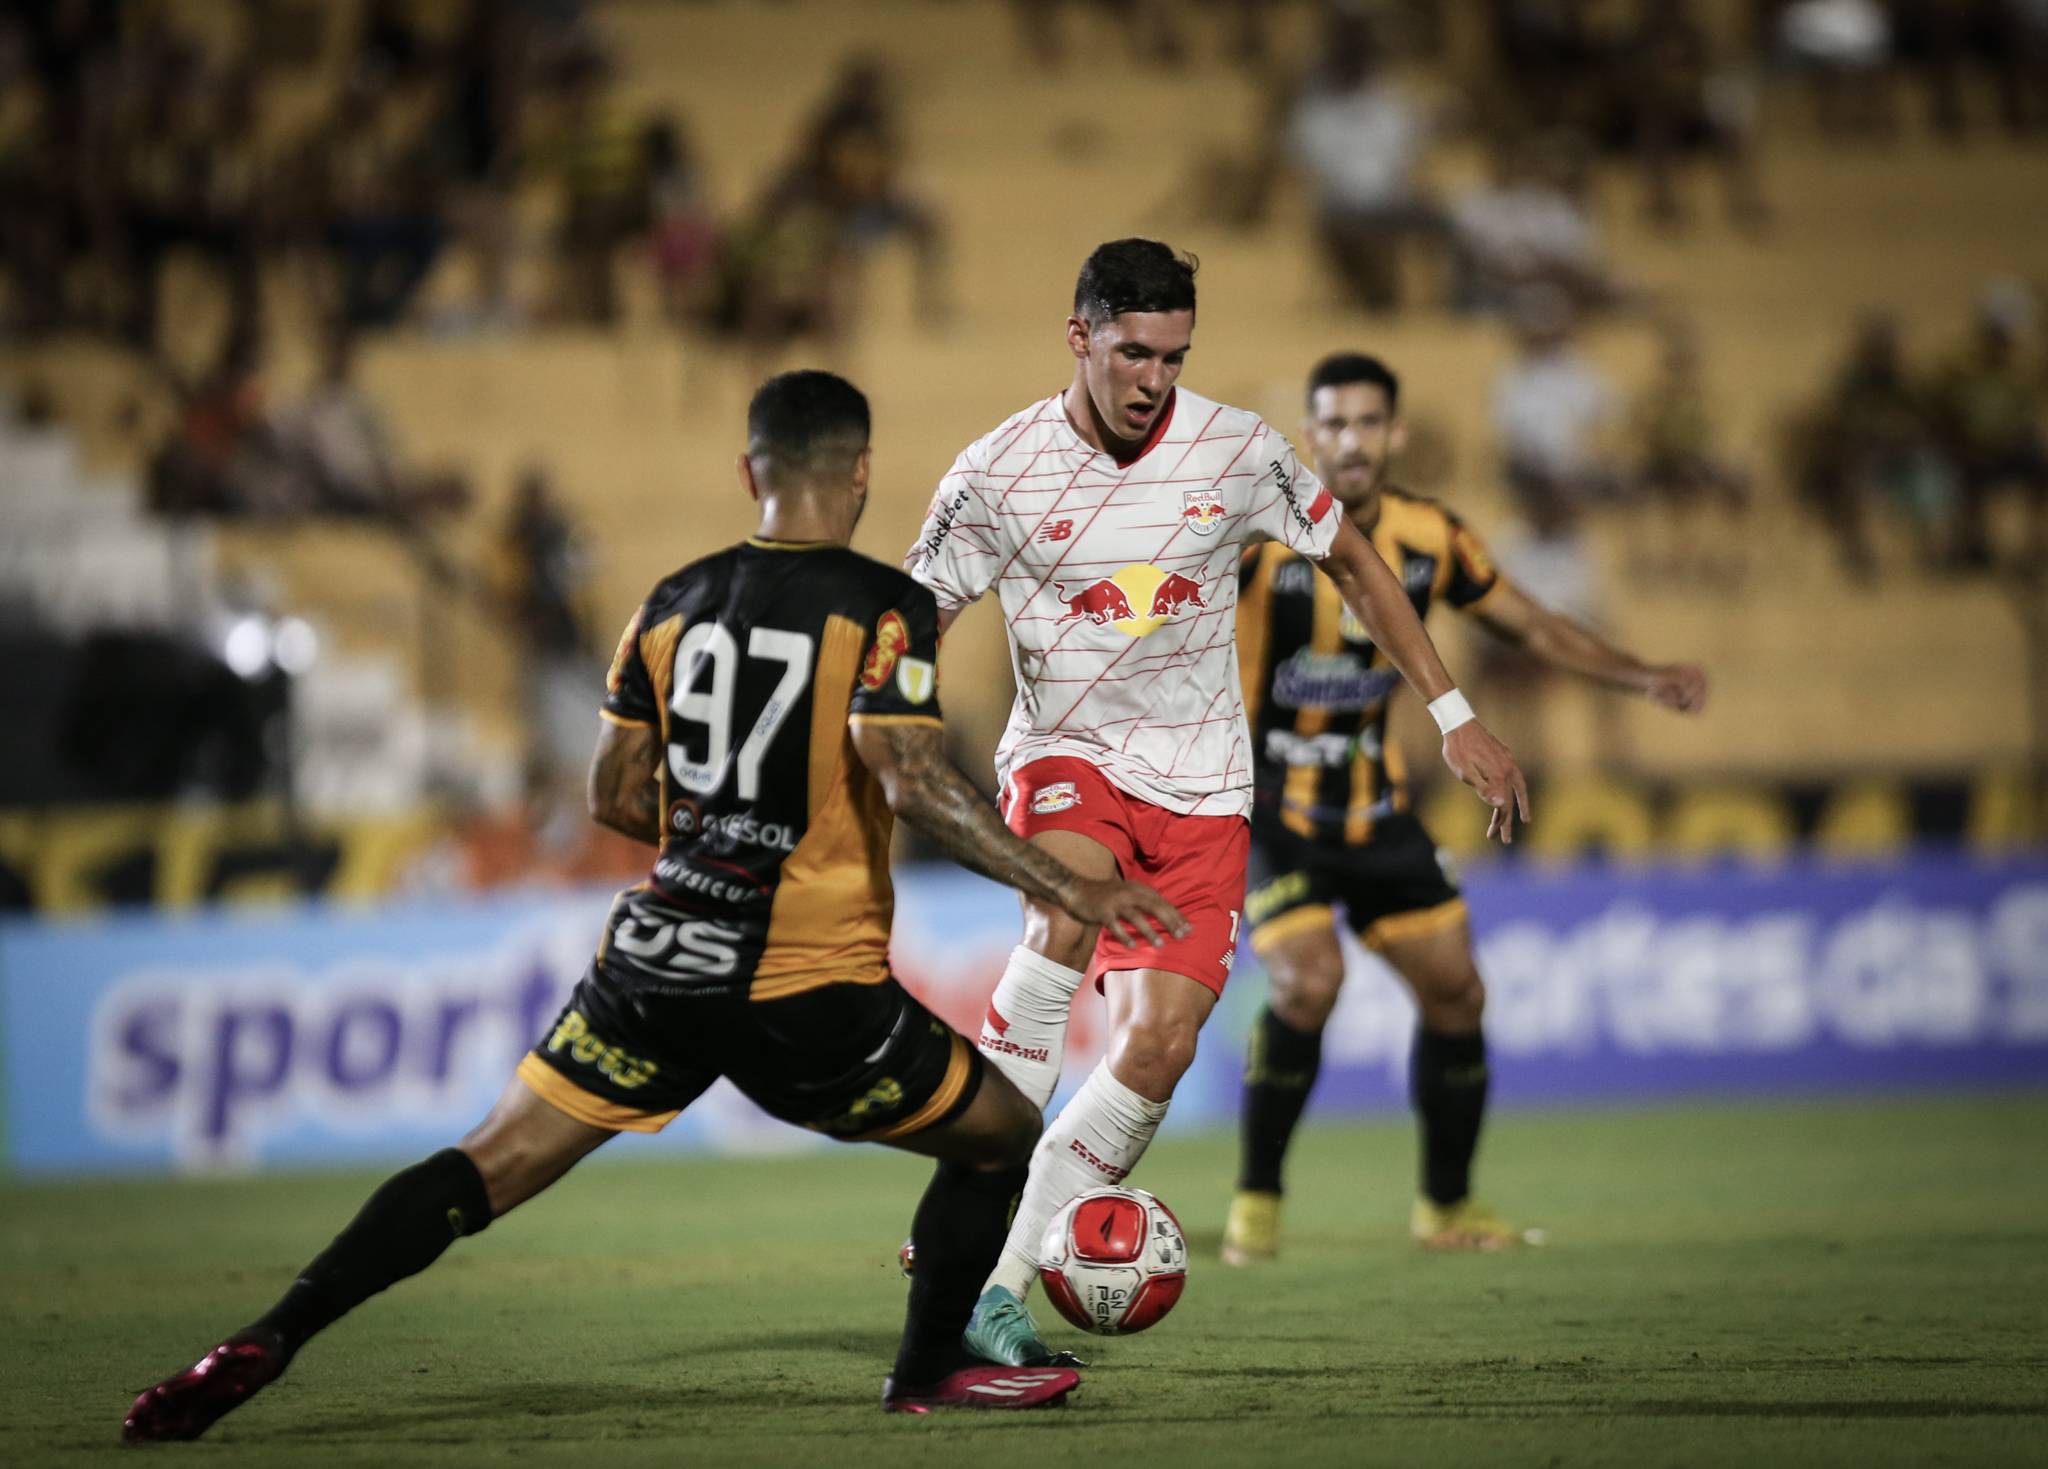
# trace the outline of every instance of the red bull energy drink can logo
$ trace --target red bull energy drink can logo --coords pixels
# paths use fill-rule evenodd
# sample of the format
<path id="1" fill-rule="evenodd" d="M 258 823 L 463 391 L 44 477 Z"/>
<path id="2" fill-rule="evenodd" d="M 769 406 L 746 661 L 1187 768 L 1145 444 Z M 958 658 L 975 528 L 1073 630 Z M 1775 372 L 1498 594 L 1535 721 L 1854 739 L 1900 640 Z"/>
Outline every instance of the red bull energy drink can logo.
<path id="1" fill-rule="evenodd" d="M 1061 617 L 1062 622 L 1084 619 L 1095 626 L 1113 626 L 1130 637 L 1143 637 L 1166 622 L 1208 606 L 1198 581 L 1148 564 L 1133 564 L 1104 579 L 1084 584 L 1054 583 L 1053 590 L 1067 609 Z"/>

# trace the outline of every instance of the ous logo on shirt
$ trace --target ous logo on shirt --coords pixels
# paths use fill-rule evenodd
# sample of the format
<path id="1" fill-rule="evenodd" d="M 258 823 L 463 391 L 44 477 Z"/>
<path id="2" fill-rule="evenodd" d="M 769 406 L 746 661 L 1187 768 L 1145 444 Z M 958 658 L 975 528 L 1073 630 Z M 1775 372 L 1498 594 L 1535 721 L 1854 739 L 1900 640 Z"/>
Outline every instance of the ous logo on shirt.
<path id="1" fill-rule="evenodd" d="M 1222 525 L 1225 517 L 1224 500 L 1220 491 L 1210 488 L 1182 492 L 1184 524 L 1197 535 L 1207 536 L 1215 533 Z"/>
<path id="2" fill-rule="evenodd" d="M 884 613 L 877 624 L 874 642 L 863 665 L 860 677 L 861 686 L 871 691 L 882 689 L 895 670 L 898 659 L 909 646 L 909 635 L 904 621 L 897 612 L 891 610 Z"/>
<path id="3" fill-rule="evenodd" d="M 1199 584 L 1187 576 L 1167 572 L 1148 563 L 1125 566 L 1111 577 L 1081 586 L 1070 593 L 1067 583 L 1053 582 L 1054 592 L 1067 609 L 1060 622 L 1084 619 L 1097 626 L 1112 625 L 1130 637 L 1143 637 L 1188 610 L 1207 607 Z"/>

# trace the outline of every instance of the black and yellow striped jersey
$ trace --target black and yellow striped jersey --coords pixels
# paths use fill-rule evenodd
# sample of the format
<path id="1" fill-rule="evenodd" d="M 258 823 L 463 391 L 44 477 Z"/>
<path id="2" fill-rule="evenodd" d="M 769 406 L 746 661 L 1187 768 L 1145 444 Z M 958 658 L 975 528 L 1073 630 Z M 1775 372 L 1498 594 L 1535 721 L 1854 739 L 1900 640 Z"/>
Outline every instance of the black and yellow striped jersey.
<path id="1" fill-rule="evenodd" d="M 1354 846 L 1368 841 L 1379 818 L 1408 808 L 1400 751 L 1385 740 L 1388 702 L 1401 677 L 1343 604 L 1333 583 L 1310 562 L 1277 542 L 1248 548 L 1241 563 L 1237 639 L 1244 700 L 1254 746 L 1255 826 L 1274 819 L 1296 834 L 1334 846 Z M 1447 508 L 1388 488 L 1369 538 L 1407 591 L 1419 616 L 1426 617 L 1436 598 L 1466 610 L 1480 606 L 1502 581 L 1478 539 Z"/>
<path id="2" fill-rule="evenodd" d="M 834 982 L 879 983 L 885 979 L 894 900 L 888 864 L 893 821 L 880 787 L 851 746 L 848 718 L 936 724 L 937 609 L 932 594 L 902 572 L 833 544 L 801 545 L 751 540 L 680 570 L 659 584 L 625 629 L 610 673 L 603 713 L 607 721 L 658 731 L 662 846 L 650 878 L 615 902 L 598 958 L 624 980 L 670 993 L 743 993 L 769 1000 Z"/>

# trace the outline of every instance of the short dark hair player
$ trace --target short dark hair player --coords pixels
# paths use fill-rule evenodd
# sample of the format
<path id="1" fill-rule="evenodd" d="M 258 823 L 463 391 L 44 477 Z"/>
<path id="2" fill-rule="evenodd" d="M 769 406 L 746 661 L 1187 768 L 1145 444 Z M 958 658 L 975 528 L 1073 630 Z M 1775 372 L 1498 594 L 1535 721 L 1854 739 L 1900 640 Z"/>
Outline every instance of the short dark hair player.
<path id="1" fill-rule="evenodd" d="M 1160 241 L 1131 238 L 1098 246 L 1081 269 L 1064 335 L 1074 366 L 1070 382 L 967 447 L 941 482 L 909 565 L 948 617 L 988 592 L 1000 599 L 1018 679 L 1018 701 L 995 759 L 1011 829 L 1081 873 L 1145 878 L 1186 914 L 1190 932 L 1166 945 L 1123 947 L 1057 906 L 1027 897 L 1022 939 L 997 983 L 978 1045 L 1041 1106 L 1059 1083 L 1072 997 L 1091 975 L 1107 1001 L 1108 1053 L 1044 1131 L 1013 1229 L 968 1330 L 968 1347 L 989 1359 L 1038 1366 L 1054 1358 L 1027 1307 L 1045 1227 L 1060 1208 L 1087 1189 L 1121 1182 L 1144 1155 L 1222 991 L 1236 953 L 1249 841 L 1253 765 L 1240 697 L 1234 617 L 1241 547 L 1267 537 L 1322 565 L 1345 605 L 1428 702 L 1445 732 L 1444 759 L 1492 808 L 1489 833 L 1508 839 L 1527 799 L 1511 753 L 1482 727 L 1452 683 L 1401 585 L 1283 438 L 1254 415 L 1178 386 L 1195 328 L 1195 264 Z"/>
<path id="2" fill-rule="evenodd" d="M 1414 1237 L 1431 1248 L 1497 1248 L 1520 1237 L 1470 1193 L 1470 1172 L 1487 1098 L 1488 1074 L 1481 1022 L 1485 989 L 1473 961 L 1465 905 L 1427 832 L 1411 812 L 1399 750 L 1387 741 L 1387 710 L 1399 677 L 1317 568 L 1278 543 L 1248 550 L 1241 565 L 1237 639 L 1255 762 L 1251 873 L 1245 908 L 1251 943 L 1270 975 L 1271 998 L 1254 1023 L 1247 1063 L 1240 1175 L 1222 1246 L 1225 1260 L 1241 1265 L 1277 1252 L 1283 1156 L 1318 1074 L 1323 1032 L 1344 977 L 1332 905 L 1343 903 L 1349 926 L 1402 977 L 1420 1007 L 1410 1083 L 1422 1141 L 1421 1189 L 1411 1217 Z M 1303 433 L 1322 481 L 1400 579 L 1419 616 L 1440 598 L 1552 665 L 1691 713 L 1705 703 L 1706 676 L 1694 665 L 1648 666 L 1525 595 L 1493 567 L 1478 539 L 1448 509 L 1387 484 L 1388 467 L 1405 443 L 1397 377 L 1375 357 L 1343 353 L 1321 362 L 1310 378 Z"/>
<path id="3" fill-rule="evenodd" d="M 1041 1122 L 1036 1107 L 889 974 L 892 812 L 963 864 L 1140 942 L 1185 930 L 1178 912 L 1147 887 L 1084 878 L 1015 837 L 945 757 L 936 688 L 938 613 L 932 595 L 905 575 L 847 549 L 866 500 L 870 464 L 868 403 L 848 382 L 810 371 L 773 378 L 754 397 L 738 475 L 761 508 L 759 533 L 660 582 L 626 629 L 612 668 L 590 783 L 596 819 L 661 849 L 648 880 L 618 895 L 592 962 L 557 1021 L 526 1057 L 489 1116 L 458 1144 L 389 1179 L 266 1315 L 136 1401 L 124 1425 L 130 1440 L 191 1439 L 276 1377 L 314 1334 L 548 1186 L 619 1131 L 657 1132 L 723 1075 L 771 1114 L 845 1142 L 882 1142 L 940 1160 L 912 1225 L 918 1263 L 900 1352 L 882 1393 L 885 1408 L 1036 1407 L 1061 1399 L 1077 1380 L 1070 1370 L 1017 1371 L 970 1362 L 958 1345 L 984 1277 L 997 1259 Z"/>

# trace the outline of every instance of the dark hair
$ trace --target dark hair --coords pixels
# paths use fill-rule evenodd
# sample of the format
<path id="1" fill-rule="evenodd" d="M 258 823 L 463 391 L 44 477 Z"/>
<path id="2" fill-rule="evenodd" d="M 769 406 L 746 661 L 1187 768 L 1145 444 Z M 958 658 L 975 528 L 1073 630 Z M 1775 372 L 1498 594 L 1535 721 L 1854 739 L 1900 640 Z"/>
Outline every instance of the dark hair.
<path id="1" fill-rule="evenodd" d="M 1143 238 L 1128 238 L 1099 245 L 1085 261 L 1077 281 L 1073 312 L 1094 327 L 1125 313 L 1193 311 L 1196 305 L 1195 277 L 1199 262 L 1192 254 L 1178 253 L 1162 242 Z"/>
<path id="2" fill-rule="evenodd" d="M 1390 412 L 1398 407 L 1399 393 L 1399 380 L 1395 373 L 1376 357 L 1358 353 L 1338 353 L 1327 357 L 1315 367 L 1309 378 L 1306 396 L 1311 406 L 1316 390 L 1364 382 L 1382 388 Z"/>
<path id="3" fill-rule="evenodd" d="M 766 381 L 753 396 L 748 411 L 748 455 L 769 460 L 770 472 L 803 476 L 821 472 L 845 472 L 869 440 L 871 421 L 868 400 L 856 387 L 837 375 L 816 369 L 783 373 Z"/>

